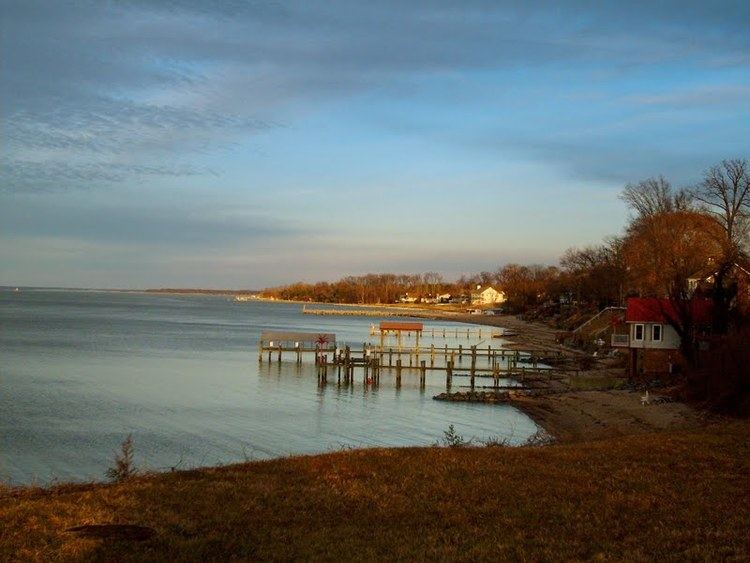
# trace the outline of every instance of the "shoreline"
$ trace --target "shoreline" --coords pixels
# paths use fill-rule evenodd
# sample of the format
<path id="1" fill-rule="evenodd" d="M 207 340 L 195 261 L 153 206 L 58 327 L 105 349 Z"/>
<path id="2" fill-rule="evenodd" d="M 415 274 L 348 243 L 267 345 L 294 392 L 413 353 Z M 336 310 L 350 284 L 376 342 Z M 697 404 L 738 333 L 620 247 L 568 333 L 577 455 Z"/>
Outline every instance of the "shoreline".
<path id="1" fill-rule="evenodd" d="M 555 439 L 555 443 L 562 444 L 673 429 L 696 429 L 704 424 L 696 410 L 683 403 L 674 402 L 644 406 L 640 402 L 641 393 L 612 389 L 577 389 L 560 383 L 552 394 L 513 392 L 511 399 L 506 403 L 518 409 L 531 418 L 534 423 Z M 558 344 L 555 340 L 556 329 L 539 322 L 523 320 L 514 315 L 471 315 L 455 308 L 426 308 L 422 306 L 398 304 L 345 304 L 260 298 L 251 300 L 267 303 L 278 303 L 381 310 L 388 308 L 418 318 L 509 329 L 515 334 L 506 338 L 512 345 L 560 352 L 568 364 L 575 363 L 586 352 Z M 241 291 L 208 290 L 202 291 L 172 291 L 168 290 L 105 290 L 101 291 L 144 293 L 152 295 L 215 296 L 229 296 L 249 293 Z M 598 368 L 580 372 L 579 379 L 585 383 L 603 377 L 611 380 L 624 379 L 624 370 Z"/>
<path id="2" fill-rule="evenodd" d="M 697 428 L 702 424 L 696 410 L 683 403 L 667 403 L 642 406 L 638 392 L 609 389 L 577 389 L 569 384 L 556 384 L 553 394 L 512 392 L 512 398 L 507 403 L 519 409 L 561 444 L 579 441 L 603 439 L 648 431 Z M 307 304 L 381 310 L 385 308 L 397 310 L 413 317 L 475 325 L 505 328 L 513 331 L 514 335 L 506 338 L 512 345 L 558 351 L 568 363 L 574 362 L 586 352 L 557 344 L 555 340 L 556 329 L 538 322 L 524 320 L 512 315 L 469 315 L 453 308 L 437 308 L 399 304 L 338 304 L 261 298 L 256 301 L 302 305 Z M 187 291 L 172 291 L 168 290 L 98 290 L 102 291 L 144 293 L 155 295 L 197 295 L 228 296 L 246 293 L 241 291 L 208 290 L 192 292 Z M 624 370 L 600 368 L 579 372 L 577 383 L 589 384 L 599 378 L 624 380 Z"/>

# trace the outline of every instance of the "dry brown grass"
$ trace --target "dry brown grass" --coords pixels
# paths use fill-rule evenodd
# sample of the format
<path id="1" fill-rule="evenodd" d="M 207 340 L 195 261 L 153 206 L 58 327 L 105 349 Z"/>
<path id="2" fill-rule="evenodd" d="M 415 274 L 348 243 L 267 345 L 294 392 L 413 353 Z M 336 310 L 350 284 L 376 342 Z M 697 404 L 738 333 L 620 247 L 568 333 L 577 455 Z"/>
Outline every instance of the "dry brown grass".
<path id="1" fill-rule="evenodd" d="M 692 432 L 655 433 L 612 440 L 534 448 L 446 448 L 362 450 L 140 477 L 119 484 L 63 486 L 47 490 L 0 491 L 0 560 L 207 560 L 240 559 L 543 559 L 747 559 L 750 555 L 750 447 L 748 422 L 731 422 Z M 80 538 L 63 531 L 75 525 L 106 523 L 140 524 L 156 529 L 156 536 L 142 543 Z"/>

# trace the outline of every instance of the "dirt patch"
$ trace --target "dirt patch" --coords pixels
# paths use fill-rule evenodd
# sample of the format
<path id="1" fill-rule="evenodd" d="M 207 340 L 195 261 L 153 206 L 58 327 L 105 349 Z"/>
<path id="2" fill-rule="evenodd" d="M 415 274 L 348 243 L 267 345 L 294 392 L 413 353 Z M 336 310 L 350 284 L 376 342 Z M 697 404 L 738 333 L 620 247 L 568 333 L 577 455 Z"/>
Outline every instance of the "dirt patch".
<path id="1" fill-rule="evenodd" d="M 530 416 L 548 432 L 561 442 L 573 442 L 604 439 L 627 435 L 667 430 L 686 430 L 697 429 L 705 425 L 707 420 L 704 414 L 683 403 L 674 402 L 658 403 L 659 395 L 650 394 L 650 404 L 642 404 L 642 392 L 620 390 L 604 391 L 580 391 L 534 396 L 517 394 L 512 399 L 512 403 Z"/>

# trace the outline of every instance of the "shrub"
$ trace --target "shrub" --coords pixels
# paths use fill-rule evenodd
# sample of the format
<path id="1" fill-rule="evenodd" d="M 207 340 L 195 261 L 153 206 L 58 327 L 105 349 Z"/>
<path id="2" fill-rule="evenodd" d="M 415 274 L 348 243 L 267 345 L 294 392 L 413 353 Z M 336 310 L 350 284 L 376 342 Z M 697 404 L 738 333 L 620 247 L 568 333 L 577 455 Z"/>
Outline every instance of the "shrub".
<path id="1" fill-rule="evenodd" d="M 137 473 L 133 460 L 133 441 L 132 436 L 130 433 L 120 446 L 120 451 L 115 454 L 114 461 L 114 466 L 110 467 L 106 472 L 106 477 L 112 481 L 119 482 L 127 479 L 133 476 Z"/>
<path id="2" fill-rule="evenodd" d="M 485 447 L 507 447 L 511 446 L 510 440 L 508 438 L 499 436 L 491 436 L 482 442 Z"/>
<path id="3" fill-rule="evenodd" d="M 466 447 L 472 445 L 472 440 L 467 440 L 461 435 L 456 432 L 453 424 L 451 424 L 446 431 L 445 430 L 443 439 L 437 442 L 436 445 L 441 446 L 445 446 L 454 448 L 461 447 Z"/>

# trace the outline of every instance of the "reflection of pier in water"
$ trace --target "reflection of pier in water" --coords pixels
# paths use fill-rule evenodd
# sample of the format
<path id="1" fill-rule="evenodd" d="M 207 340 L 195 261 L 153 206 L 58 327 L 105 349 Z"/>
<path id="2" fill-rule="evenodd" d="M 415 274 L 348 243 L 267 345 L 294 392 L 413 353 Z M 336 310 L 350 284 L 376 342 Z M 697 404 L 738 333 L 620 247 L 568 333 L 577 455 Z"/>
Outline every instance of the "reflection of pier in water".
<path id="1" fill-rule="evenodd" d="M 259 362 L 263 363 L 265 356 L 270 364 L 274 359 L 280 364 L 283 358 L 292 355 L 297 366 L 310 357 L 316 365 L 319 384 L 324 385 L 331 379 L 344 386 L 354 385 L 356 373 L 361 373 L 359 380 L 365 385 L 379 386 L 383 372 L 395 377 L 395 386 L 400 389 L 404 372 L 416 372 L 419 376 L 419 386 L 424 390 L 428 372 L 444 373 L 446 390 L 452 389 L 454 377 L 468 376 L 469 384 L 465 387 L 501 390 L 524 388 L 545 383 L 553 376 L 552 368 L 542 363 L 542 359 L 559 357 L 559 351 L 494 348 L 490 345 L 448 345 L 424 344 L 423 323 L 383 321 L 375 334 L 380 334 L 379 345 L 363 342 L 361 347 L 337 346 L 334 333 L 263 332 L 259 344 Z M 431 337 L 463 335 L 464 330 L 436 328 L 428 329 Z M 493 385 L 477 386 L 475 378 L 492 378 Z M 405 334 L 409 340 L 412 334 L 415 341 L 413 345 L 404 345 L 403 338 Z M 394 335 L 397 339 L 396 346 L 389 346 L 387 340 Z M 512 379 L 512 383 L 501 385 L 501 380 Z M 473 329 L 478 337 L 482 329 Z M 463 367 L 464 373 L 458 372 Z"/>

